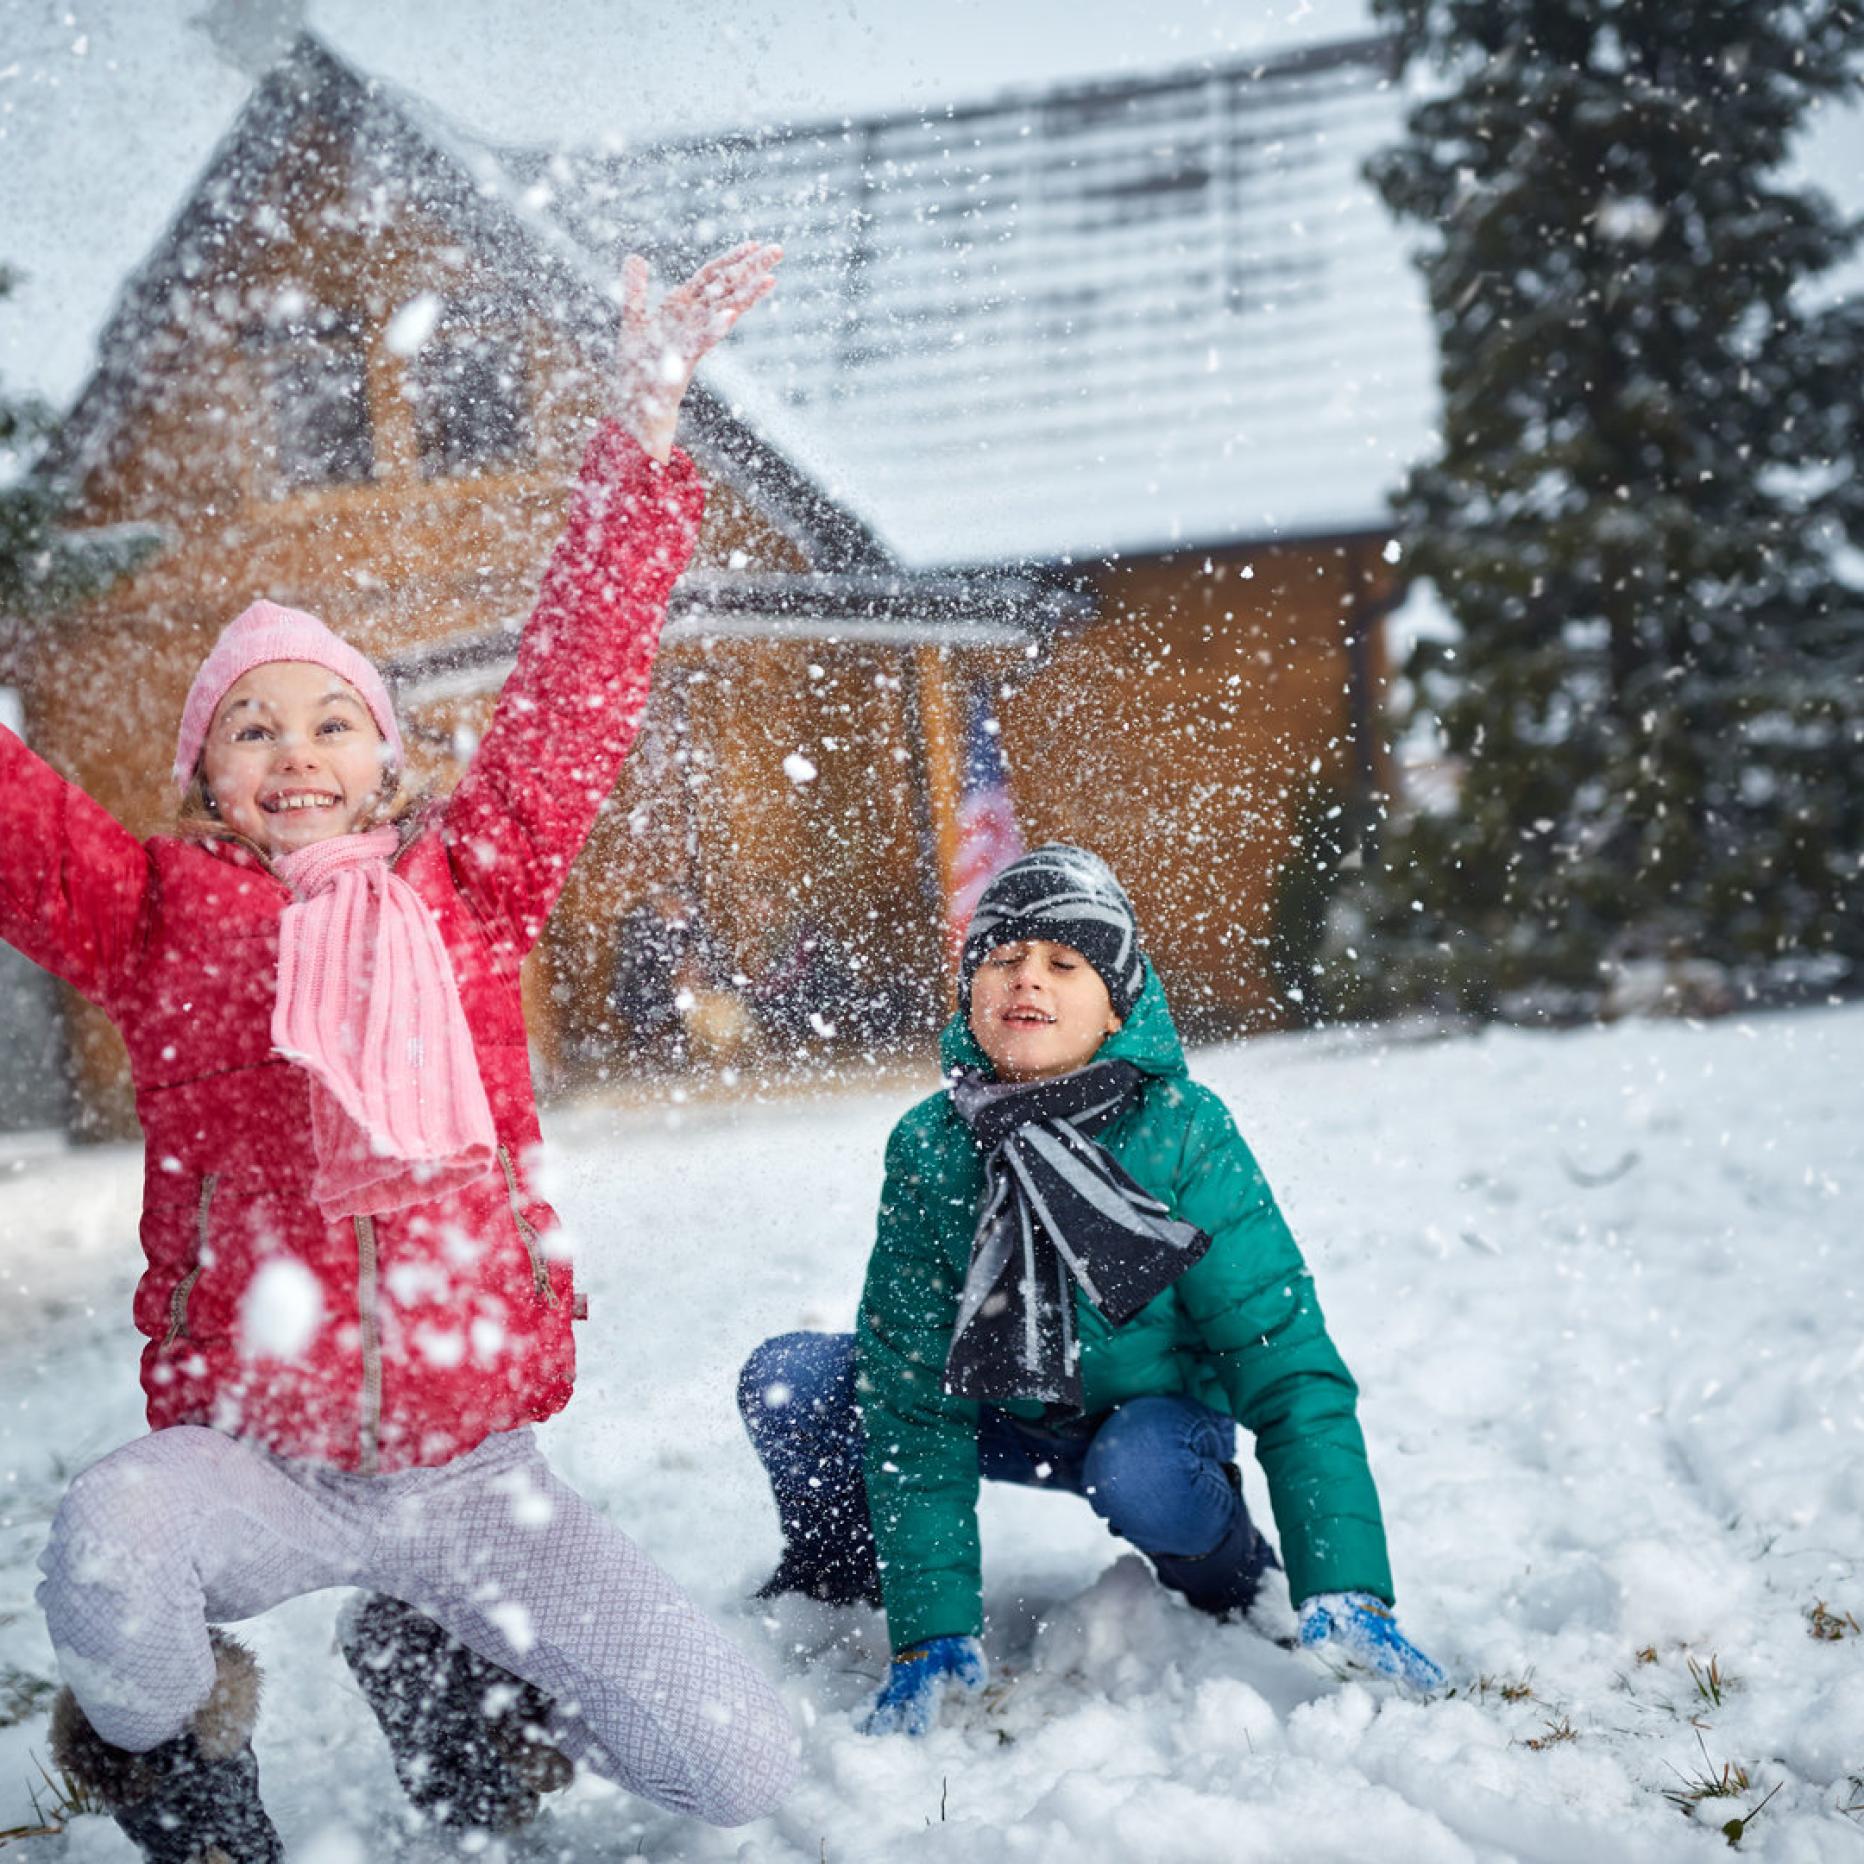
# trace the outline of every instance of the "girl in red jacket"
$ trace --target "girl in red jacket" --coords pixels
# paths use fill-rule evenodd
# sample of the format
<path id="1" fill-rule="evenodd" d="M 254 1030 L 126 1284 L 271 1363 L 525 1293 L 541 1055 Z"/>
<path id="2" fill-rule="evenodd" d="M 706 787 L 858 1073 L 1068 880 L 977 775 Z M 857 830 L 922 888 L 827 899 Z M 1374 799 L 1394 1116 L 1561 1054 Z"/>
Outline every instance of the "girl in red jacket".
<path id="1" fill-rule="evenodd" d="M 54 1520 L 39 1594 L 67 1686 L 55 1713 L 54 1750 L 153 1859 L 276 1860 L 249 1742 L 257 1691 L 250 1658 L 213 1627 L 323 1586 L 364 1588 L 344 1644 L 416 1800 L 449 1823 L 508 1825 L 578 1759 L 644 1797 L 726 1826 L 769 1812 L 791 1784 L 795 1744 L 784 1707 L 749 1663 L 621 1533 L 549 1471 L 531 1436 L 571 1395 L 576 1290 L 528 1171 L 538 1138 L 518 976 L 641 719 L 664 608 L 700 526 L 702 487 L 672 432 L 694 364 L 772 284 L 778 249 L 750 244 L 712 262 L 650 310 L 644 260 L 624 273 L 621 417 L 598 432 L 495 718 L 469 771 L 445 804 L 393 813 L 402 739 L 377 670 L 314 618 L 261 601 L 227 627 L 188 694 L 173 772 L 186 797 L 181 835 L 139 841 L 0 728 L 0 934 L 107 1010 L 127 1041 L 146 1146 L 142 1277 L 134 1304 L 151 1432 L 78 1476 Z"/>

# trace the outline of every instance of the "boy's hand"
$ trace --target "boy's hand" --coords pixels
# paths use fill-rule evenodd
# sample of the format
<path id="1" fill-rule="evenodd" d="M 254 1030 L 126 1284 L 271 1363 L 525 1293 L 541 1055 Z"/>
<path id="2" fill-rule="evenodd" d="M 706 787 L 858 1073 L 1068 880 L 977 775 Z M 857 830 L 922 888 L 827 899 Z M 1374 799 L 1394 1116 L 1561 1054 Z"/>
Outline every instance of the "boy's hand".
<path id="1" fill-rule="evenodd" d="M 931 1731 L 941 1703 L 948 1694 L 979 1692 L 988 1680 L 987 1664 L 979 1640 L 970 1636 L 936 1636 L 900 1651 L 894 1659 L 886 1682 L 860 1723 L 861 1732 L 871 1735 L 902 1733 L 920 1737 Z"/>
<path id="2" fill-rule="evenodd" d="M 1441 1688 L 1445 1680 L 1442 1669 L 1399 1632 L 1390 1606 L 1369 1592 L 1315 1594 L 1299 1606 L 1299 1637 L 1302 1648 L 1314 1651 L 1333 1662 L 1357 1667 L 1391 1679 L 1421 1693 Z"/>

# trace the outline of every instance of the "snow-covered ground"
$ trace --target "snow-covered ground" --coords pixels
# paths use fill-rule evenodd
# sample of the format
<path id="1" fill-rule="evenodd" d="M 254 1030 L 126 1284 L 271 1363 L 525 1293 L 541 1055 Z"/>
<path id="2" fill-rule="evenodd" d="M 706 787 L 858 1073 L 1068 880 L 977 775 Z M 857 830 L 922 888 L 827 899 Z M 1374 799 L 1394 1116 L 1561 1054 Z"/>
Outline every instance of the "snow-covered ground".
<path id="1" fill-rule="evenodd" d="M 848 1719 L 884 1663 L 878 1617 L 793 1603 L 772 1614 L 744 1602 L 776 1554 L 774 1515 L 732 1408 L 736 1365 L 770 1331 L 850 1323 L 887 1129 L 908 1091 L 760 1108 L 564 1113 L 550 1123 L 554 1196 L 578 1236 L 592 1305 L 578 1399 L 545 1434 L 552 1457 L 757 1653 L 805 1728 L 805 1780 L 777 1818 L 727 1834 L 669 1817 L 593 1782 L 571 1789 L 510 1852 L 514 1860 L 1055 1861 L 1658 1859 L 1725 1856 L 1721 1824 L 1773 1794 L 1739 1848 L 1764 1859 L 1864 1859 L 1864 1641 L 1843 1615 L 1864 1612 L 1864 1270 L 1857 1251 L 1864 1009 L 1738 1020 L 1398 1045 L 1373 1037 L 1276 1038 L 1198 1056 L 1197 1070 L 1230 1099 L 1305 1243 L 1337 1338 L 1359 1378 L 1407 1628 L 1452 1671 L 1453 1693 L 1418 1704 L 1321 1679 L 1272 1640 L 1292 1622 L 1280 1595 L 1246 1628 L 1194 1620 L 1069 1498 L 992 1489 L 983 1505 L 990 1657 L 1009 1687 L 924 1743 L 863 1739 Z M 18 1714 L 51 1657 L 31 1599 L 36 1551 L 67 1476 L 141 1427 L 129 1325 L 137 1158 L 126 1149 L 0 1158 L 0 1667 L 0 1826 L 27 1817 L 31 1756 L 45 1752 L 43 1704 Z M 439 1858 L 444 1847 L 396 1839 L 401 1807 L 383 1746 L 330 1641 L 336 1596 L 306 1598 L 250 1627 L 272 1681 L 259 1747 L 269 1803 L 301 1864 Z M 96 1863 L 131 1855 L 112 1826 L 93 1818 L 22 1853 Z M 1745 1776 L 1745 1787 L 1686 1816 L 1665 1794 Z M 1846 1637 L 1811 1635 L 1817 1606 Z"/>

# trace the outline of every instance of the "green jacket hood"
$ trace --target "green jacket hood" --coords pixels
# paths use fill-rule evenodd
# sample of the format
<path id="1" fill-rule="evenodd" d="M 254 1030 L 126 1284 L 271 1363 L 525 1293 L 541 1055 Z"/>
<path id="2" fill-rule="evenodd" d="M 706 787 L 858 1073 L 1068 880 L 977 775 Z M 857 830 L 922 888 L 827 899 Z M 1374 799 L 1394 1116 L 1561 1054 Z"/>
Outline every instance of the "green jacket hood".
<path id="1" fill-rule="evenodd" d="M 1096 1052 L 1094 1060 L 1125 1059 L 1152 1076 L 1184 1075 L 1187 1071 L 1182 1046 L 1155 968 L 1147 962 L 1145 983 L 1139 998 L 1120 1029 L 1106 1039 Z M 990 1073 L 991 1066 L 961 1013 L 952 1017 L 940 1037 L 941 1066 L 948 1073 L 959 1066 Z"/>

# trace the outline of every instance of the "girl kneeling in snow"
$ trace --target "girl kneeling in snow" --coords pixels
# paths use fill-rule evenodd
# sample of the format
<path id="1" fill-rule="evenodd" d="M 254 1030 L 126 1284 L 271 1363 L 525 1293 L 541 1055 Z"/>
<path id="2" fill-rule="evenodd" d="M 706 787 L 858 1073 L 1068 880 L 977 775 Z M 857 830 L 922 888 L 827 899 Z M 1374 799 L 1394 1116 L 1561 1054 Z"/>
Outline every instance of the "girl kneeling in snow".
<path id="1" fill-rule="evenodd" d="M 1276 1554 L 1245 1511 L 1233 1454 L 1237 1423 L 1250 1431 L 1269 1486 L 1305 1645 L 1424 1689 L 1442 1682 L 1437 1666 L 1397 1633 L 1381 1516 L 1355 1411 L 1356 1387 L 1328 1337 L 1307 1271 L 1261 1173 L 1219 1099 L 1190 1079 L 1157 975 L 1142 955 L 1130 903 L 1105 863 L 1080 848 L 1050 844 L 1008 866 L 981 896 L 961 955 L 960 1006 L 941 1043 L 952 1085 L 909 1111 L 890 1136 L 877 1232 L 854 1336 L 791 1334 L 764 1343 L 745 1366 L 739 1404 L 772 1483 L 787 1543 L 763 1597 L 796 1590 L 824 1600 L 885 1602 L 894 1660 L 865 1730 L 925 1733 L 944 1694 L 985 1683 L 976 1505 L 979 1476 L 1078 1493 L 1193 1607 L 1218 1617 L 1246 1611 Z"/>
<path id="2" fill-rule="evenodd" d="M 645 1798 L 726 1826 L 769 1812 L 790 1786 L 797 1760 L 787 1712 L 754 1668 L 614 1526 L 549 1471 L 529 1428 L 565 1405 L 573 1386 L 572 1273 L 547 1247 L 554 1219 L 527 1182 L 538 1135 L 519 989 L 519 961 L 536 939 L 638 728 L 667 599 L 698 535 L 703 488 L 671 435 L 693 364 L 772 284 L 778 249 L 750 245 L 711 263 L 649 311 L 645 262 L 632 258 L 624 280 L 621 419 L 599 430 L 495 718 L 469 771 L 445 804 L 391 816 L 402 738 L 376 668 L 313 617 L 260 602 L 230 624 L 192 683 L 174 762 L 186 833 L 142 843 L 0 729 L 0 933 L 107 1010 L 128 1042 L 146 1148 L 143 1273 L 135 1307 L 151 1431 L 77 1477 L 54 1520 L 38 1595 L 68 1688 L 54 1713 L 54 1751 L 153 1859 L 278 1859 L 249 1741 L 257 1690 L 250 1657 L 212 1628 L 321 1587 L 358 1586 L 376 1595 L 347 1625 L 344 1645 L 414 1797 L 446 1823 L 508 1825 L 579 1760 Z"/>

